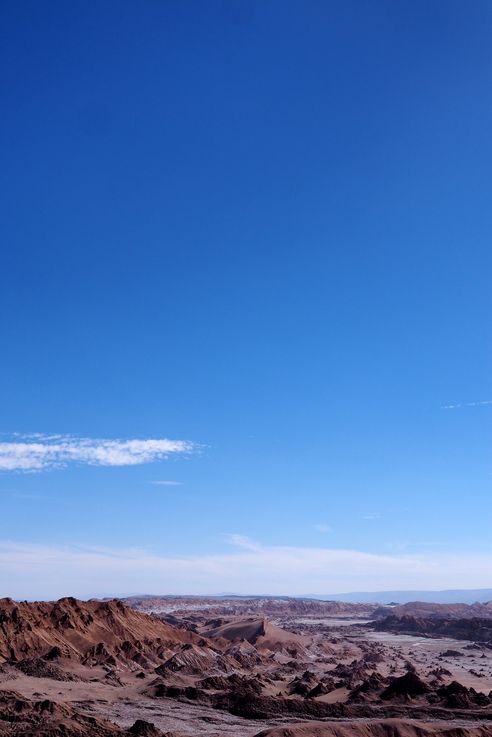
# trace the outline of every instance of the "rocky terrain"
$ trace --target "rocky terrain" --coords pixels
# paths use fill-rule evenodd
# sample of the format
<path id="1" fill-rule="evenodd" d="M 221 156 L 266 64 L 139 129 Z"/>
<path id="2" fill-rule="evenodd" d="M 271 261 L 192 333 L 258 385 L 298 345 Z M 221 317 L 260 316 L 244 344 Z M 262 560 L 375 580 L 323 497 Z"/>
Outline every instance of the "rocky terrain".
<path id="1" fill-rule="evenodd" d="M 381 610 L 373 606 L 281 598 L 255 597 L 248 598 L 142 597 L 128 600 L 85 601 L 67 598 L 54 602 L 15 602 L 9 599 L 0 600 L 0 735 L 37 735 L 45 737 L 132 735 L 155 737 L 159 734 L 252 737 L 257 734 L 341 737 L 424 737 L 434 735 L 450 737 L 492 737 L 492 654 L 487 636 L 492 619 L 452 616 L 416 618 L 408 606 Z"/>
<path id="2" fill-rule="evenodd" d="M 373 616 L 378 617 L 383 617 L 391 615 L 398 617 L 412 617 L 424 619 L 445 619 L 449 620 L 466 619 L 487 619 L 492 620 L 492 601 L 483 603 L 479 602 L 471 604 L 458 603 L 456 604 L 437 604 L 415 601 L 400 605 L 381 607 L 374 610 Z"/>
<path id="3" fill-rule="evenodd" d="M 430 617 L 425 618 L 406 615 L 399 616 L 391 614 L 375 624 L 375 629 L 404 634 L 418 634 L 422 636 L 445 637 L 477 642 L 492 648 L 492 619 L 486 618 L 460 618 Z"/>
<path id="4" fill-rule="evenodd" d="M 1 691 L 0 696 L 0 735 L 16 735 L 24 737 L 63 737 L 67 735 L 74 737 L 142 737 L 158 737 L 164 734 L 148 722 L 138 720 L 128 729 L 123 729 L 105 720 L 84 715 L 67 704 L 60 704 L 47 699 L 41 700 L 34 700 L 28 699 L 13 691 Z"/>
<path id="5" fill-rule="evenodd" d="M 195 610 L 199 615 L 207 610 L 211 616 L 248 615 L 263 614 L 267 616 L 282 615 L 286 613 L 314 615 L 319 614 L 327 616 L 371 616 L 376 608 L 373 604 L 348 603 L 339 601 L 327 601 L 287 597 L 269 597 L 227 596 L 207 597 L 175 596 L 171 597 L 159 596 L 146 596 L 142 597 L 129 597 L 123 600 L 129 607 L 147 613 L 171 613 L 188 615 Z"/>

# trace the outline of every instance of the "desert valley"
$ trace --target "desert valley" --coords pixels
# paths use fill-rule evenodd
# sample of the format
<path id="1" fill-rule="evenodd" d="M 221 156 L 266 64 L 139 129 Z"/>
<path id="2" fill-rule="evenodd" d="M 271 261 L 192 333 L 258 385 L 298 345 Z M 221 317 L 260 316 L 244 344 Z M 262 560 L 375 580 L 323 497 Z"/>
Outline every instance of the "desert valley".
<path id="1" fill-rule="evenodd" d="M 277 597 L 135 597 L 124 600 L 81 600 L 66 598 L 53 602 L 16 602 L 10 599 L 0 600 L 0 735 L 50 737 L 107 737 L 119 735 L 153 737 L 162 733 L 185 737 L 252 737 L 259 734 L 274 737 L 480 737 L 492 736 L 492 603 L 469 605 L 414 603 L 386 606 Z"/>

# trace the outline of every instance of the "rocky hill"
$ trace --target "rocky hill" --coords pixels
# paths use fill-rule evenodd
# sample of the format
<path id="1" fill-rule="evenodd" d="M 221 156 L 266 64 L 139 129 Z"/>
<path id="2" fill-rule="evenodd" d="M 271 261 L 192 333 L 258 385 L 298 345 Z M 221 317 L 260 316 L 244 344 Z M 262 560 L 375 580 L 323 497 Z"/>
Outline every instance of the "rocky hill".
<path id="1" fill-rule="evenodd" d="M 424 618 L 406 615 L 398 616 L 393 614 L 373 624 L 376 630 L 404 634 L 417 634 L 427 636 L 447 637 L 484 643 L 492 643 L 492 619 L 475 618 L 447 619 L 442 617 Z"/>
<path id="2" fill-rule="evenodd" d="M 117 600 L 83 602 L 73 598 L 64 598 L 54 602 L 16 602 L 10 599 L 0 599 L 0 661 L 19 661 L 42 656 L 54 661 L 60 658 L 75 659 L 85 664 L 127 665 L 133 667 L 146 667 L 159 664 L 172 656 L 178 646 L 188 644 L 200 646 L 205 640 L 192 632 L 176 628 L 157 619 L 135 611 Z"/>
<path id="3" fill-rule="evenodd" d="M 374 611 L 374 617 L 383 617 L 391 615 L 398 617 L 412 617 L 424 619 L 488 619 L 492 620 L 492 601 L 484 603 L 476 602 L 472 604 L 461 603 L 445 604 L 439 604 L 419 601 L 415 601 L 400 605 L 391 607 L 381 607 Z"/>

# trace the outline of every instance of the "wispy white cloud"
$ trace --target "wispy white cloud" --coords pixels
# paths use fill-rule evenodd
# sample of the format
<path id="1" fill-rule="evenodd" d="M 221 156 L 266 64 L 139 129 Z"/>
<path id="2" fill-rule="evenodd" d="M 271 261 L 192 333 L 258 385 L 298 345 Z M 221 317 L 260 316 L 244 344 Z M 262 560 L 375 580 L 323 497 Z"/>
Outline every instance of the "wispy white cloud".
<path id="1" fill-rule="evenodd" d="M 25 500 L 40 500 L 45 498 L 41 496 L 36 494 L 19 492 L 13 492 L 9 494 L 13 498 Z"/>
<path id="2" fill-rule="evenodd" d="M 318 532 L 322 534 L 326 534 L 330 532 L 332 532 L 332 527 L 326 524 L 322 523 L 319 523 L 314 525 L 314 529 Z"/>
<path id="3" fill-rule="evenodd" d="M 223 535 L 224 540 L 230 544 L 236 547 L 241 548 L 246 550 L 257 551 L 261 550 L 261 544 L 244 535 L 235 533 L 227 533 Z"/>
<path id="4" fill-rule="evenodd" d="M 368 520 L 373 520 L 378 519 L 382 516 L 380 512 L 370 512 L 363 515 L 362 516 L 363 519 Z"/>
<path id="5" fill-rule="evenodd" d="M 455 409 L 467 407 L 483 406 L 488 405 L 492 405 L 492 400 L 482 400 L 484 401 L 479 401 L 463 403 L 451 404 L 442 406 L 441 409 Z"/>
<path id="6" fill-rule="evenodd" d="M 161 460 L 172 454 L 183 454 L 191 452 L 197 447 L 188 441 L 163 439 L 99 439 L 58 435 L 37 435 L 17 435 L 8 441 L 0 441 L 0 470 L 9 471 L 38 471 L 65 467 L 71 464 L 83 464 L 97 466 L 121 466 L 136 465 Z"/>
<path id="7" fill-rule="evenodd" d="M 153 593 L 204 594 L 230 590 L 238 593 L 303 594 L 327 594 L 351 591 L 367 591 L 411 589 L 481 588 L 489 585 L 492 566 L 492 553 L 477 554 L 464 551 L 453 553 L 428 552 L 417 554 L 402 553 L 384 554 L 353 550 L 316 547 L 308 548 L 258 545 L 250 548 L 239 545 L 238 550 L 216 554 L 181 556 L 163 555 L 141 548 L 117 549 L 82 546 L 53 546 L 0 542 L 0 588 L 3 596 L 9 595 L 15 598 L 53 598 L 64 595 L 90 596 L 97 592 L 116 595 L 128 592 Z"/>
<path id="8" fill-rule="evenodd" d="M 150 484 L 160 486 L 179 486 L 183 485 L 183 482 L 179 481 L 171 480 L 154 480 L 149 482 Z"/>

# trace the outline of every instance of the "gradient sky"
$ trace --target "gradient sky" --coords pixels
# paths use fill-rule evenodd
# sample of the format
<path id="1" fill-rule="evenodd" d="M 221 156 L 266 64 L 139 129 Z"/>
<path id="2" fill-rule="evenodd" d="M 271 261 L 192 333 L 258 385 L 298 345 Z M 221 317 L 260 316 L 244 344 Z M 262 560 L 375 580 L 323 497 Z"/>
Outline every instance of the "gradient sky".
<path id="1" fill-rule="evenodd" d="M 0 287 L 0 500 L 0 596 L 42 597 L 140 592 L 324 593 L 401 588 L 483 587 L 492 585 L 491 460 L 492 5 L 488 0 L 462 1 L 168 0 L 73 2 L 6 0 L 1 4 L 2 192 Z M 134 440 L 181 441 L 173 446 L 118 442 Z"/>

